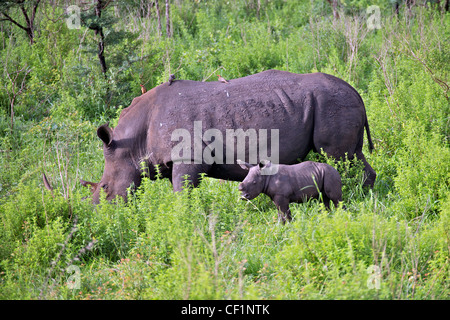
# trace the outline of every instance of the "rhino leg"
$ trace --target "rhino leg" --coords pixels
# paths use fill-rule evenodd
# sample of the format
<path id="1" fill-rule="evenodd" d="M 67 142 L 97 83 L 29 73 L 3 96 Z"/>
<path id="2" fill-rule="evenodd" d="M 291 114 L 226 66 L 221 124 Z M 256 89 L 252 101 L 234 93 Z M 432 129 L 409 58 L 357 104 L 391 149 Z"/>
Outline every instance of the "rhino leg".
<path id="1" fill-rule="evenodd" d="M 376 178 L 376 173 L 372 167 L 370 166 L 362 152 L 357 152 L 356 155 L 357 158 L 362 161 L 364 165 L 365 179 L 364 185 L 368 186 L 373 189 L 375 180 Z"/>
<path id="2" fill-rule="evenodd" d="M 203 164 L 185 164 L 181 163 L 179 164 L 174 164 L 172 171 L 172 183 L 174 192 L 182 191 L 184 186 L 188 186 L 197 187 L 200 181 L 200 174 L 208 172 L 211 166 Z"/>
<path id="3" fill-rule="evenodd" d="M 322 199 L 325 206 L 327 210 L 330 210 L 330 199 L 327 195 L 323 194 L 322 195 Z"/>
<path id="4" fill-rule="evenodd" d="M 339 174 L 334 174 L 334 172 L 330 172 L 330 174 L 324 174 L 324 185 L 323 200 L 325 205 L 327 209 L 330 209 L 330 201 L 332 201 L 336 209 L 340 201 L 342 201 L 342 183 Z"/>
<path id="5" fill-rule="evenodd" d="M 273 202 L 274 202 L 278 210 L 278 221 L 282 222 L 282 224 L 285 224 L 286 220 L 290 221 L 292 220 L 291 213 L 289 207 L 289 199 L 283 196 L 278 195 L 273 198 Z"/>

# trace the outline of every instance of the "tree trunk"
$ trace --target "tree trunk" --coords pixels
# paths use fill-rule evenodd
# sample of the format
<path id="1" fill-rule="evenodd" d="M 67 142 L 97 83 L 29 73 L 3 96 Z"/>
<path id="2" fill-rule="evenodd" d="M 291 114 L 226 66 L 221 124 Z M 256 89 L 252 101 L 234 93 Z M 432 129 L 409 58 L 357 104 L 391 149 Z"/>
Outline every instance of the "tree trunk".
<path id="1" fill-rule="evenodd" d="M 169 38 L 171 37 L 170 20 L 170 15 L 169 0 L 165 0 L 165 5 L 166 9 L 165 13 L 166 17 L 166 34 L 167 38 Z"/>
<path id="2" fill-rule="evenodd" d="M 100 35 L 100 39 L 98 45 L 98 57 L 101 65 L 102 71 L 106 79 L 106 76 L 107 68 L 106 61 L 104 55 L 104 51 L 105 45 L 103 29 L 102 27 L 97 25 L 94 29 L 95 36 L 96 35 Z M 97 0 L 97 4 L 95 7 L 95 15 L 100 19 L 103 6 L 102 0 Z"/>
<path id="3" fill-rule="evenodd" d="M 257 13 L 256 11 L 257 15 L 258 20 L 260 17 L 261 2 L 260 0 L 259 0 L 257 0 Z"/>
<path id="4" fill-rule="evenodd" d="M 333 12 L 333 16 L 335 20 L 337 20 L 341 17 L 339 17 L 338 8 L 338 0 L 327 0 L 330 4 L 332 6 Z"/>
<path id="5" fill-rule="evenodd" d="M 162 34 L 162 30 L 161 17 L 159 7 L 158 0 L 155 0 L 155 6 L 157 15 L 158 25 L 158 35 L 161 36 Z"/>

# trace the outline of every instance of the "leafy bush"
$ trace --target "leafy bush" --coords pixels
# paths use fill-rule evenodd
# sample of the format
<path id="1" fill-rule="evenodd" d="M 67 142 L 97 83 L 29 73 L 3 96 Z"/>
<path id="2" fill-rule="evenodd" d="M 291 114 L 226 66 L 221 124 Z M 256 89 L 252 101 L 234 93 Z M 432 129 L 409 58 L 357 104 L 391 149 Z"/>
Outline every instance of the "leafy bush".
<path id="1" fill-rule="evenodd" d="M 416 121 L 409 121 L 405 127 L 405 132 L 406 136 L 404 140 L 405 147 L 400 149 L 396 168 L 397 176 L 394 178 L 397 191 L 402 200 L 399 204 L 404 212 L 408 212 L 411 217 L 415 217 L 430 212 L 436 212 L 440 206 L 440 202 L 445 200 L 450 187 L 450 150 L 442 141 L 442 137 L 435 133 L 427 134 L 424 127 L 419 125 Z"/>

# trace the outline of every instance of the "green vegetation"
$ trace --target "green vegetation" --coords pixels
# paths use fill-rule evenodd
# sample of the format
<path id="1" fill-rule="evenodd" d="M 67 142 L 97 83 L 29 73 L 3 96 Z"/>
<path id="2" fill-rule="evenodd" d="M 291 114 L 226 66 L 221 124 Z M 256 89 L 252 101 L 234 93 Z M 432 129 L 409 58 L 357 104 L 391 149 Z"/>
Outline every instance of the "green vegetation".
<path id="1" fill-rule="evenodd" d="M 29 33 L 6 19 L 0 21 L 0 58 L 2 62 L 0 86 L 0 299 L 449 299 L 450 291 L 450 170 L 449 125 L 450 15 L 431 0 L 424 6 L 401 7 L 397 16 L 390 1 L 339 1 L 339 18 L 334 18 L 330 2 L 302 0 L 170 1 L 170 37 L 167 33 L 164 1 L 159 1 L 161 31 L 152 1 L 107 1 L 99 17 L 91 6 L 81 11 L 80 29 L 68 28 L 62 0 L 38 4 L 34 21 L 32 42 Z M 294 221 L 283 226 L 276 221 L 276 208 L 264 194 L 250 202 L 239 200 L 238 184 L 205 178 L 200 187 L 175 195 L 168 179 L 151 181 L 146 178 L 127 204 L 102 202 L 96 207 L 83 198 L 90 193 L 77 182 L 80 178 L 98 182 L 103 172 L 102 142 L 96 137 L 96 127 L 104 123 L 117 124 L 119 112 L 140 94 L 140 83 L 149 89 L 167 80 L 171 72 L 179 79 L 215 81 L 217 72 L 230 79 L 273 68 L 299 73 L 322 72 L 333 74 L 351 83 L 364 99 L 375 149 L 370 155 L 365 144 L 366 158 L 378 174 L 374 190 L 363 189 L 360 164 L 337 163 L 313 153 L 309 158 L 333 163 L 343 175 L 345 209 L 339 207 L 327 212 L 321 203 L 290 204 Z M 380 7 L 380 29 L 368 29 L 366 8 L 374 3 Z M 24 15 L 17 4 L 10 7 L 0 6 L 0 11 L 23 25 Z M 98 46 L 104 40 L 105 71 L 100 64 Z M 46 172 L 54 191 L 45 190 L 41 173 Z M 25 10 L 30 14 L 36 1 L 25 1 Z"/>

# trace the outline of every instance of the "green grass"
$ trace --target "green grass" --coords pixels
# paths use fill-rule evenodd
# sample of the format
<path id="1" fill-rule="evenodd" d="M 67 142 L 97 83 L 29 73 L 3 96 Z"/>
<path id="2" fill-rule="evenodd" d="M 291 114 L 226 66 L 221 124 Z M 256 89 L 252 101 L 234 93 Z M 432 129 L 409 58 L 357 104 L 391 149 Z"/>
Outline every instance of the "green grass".
<path id="1" fill-rule="evenodd" d="M 276 221 L 276 209 L 267 196 L 261 195 L 251 202 L 240 200 L 236 183 L 205 179 L 199 188 L 179 194 L 172 193 L 168 181 L 145 181 L 135 197 L 127 205 L 103 202 L 95 208 L 78 198 L 72 212 L 78 219 L 75 230 L 64 249 L 60 245 L 71 230 L 69 217 L 53 217 L 39 225 L 37 217 L 28 219 L 21 227 L 25 236 L 2 265 L 2 298 L 89 299 L 377 299 L 446 299 L 449 293 L 448 272 L 449 202 L 438 217 L 425 214 L 413 220 L 400 219 L 386 199 L 380 199 L 376 192 L 368 191 L 364 200 L 348 204 L 349 209 L 337 208 L 327 212 L 322 204 L 314 200 L 304 204 L 290 204 L 294 221 L 283 226 Z M 67 213 L 66 203 L 59 195 L 54 198 L 44 195 L 41 203 L 50 212 L 54 206 Z M 79 267 L 80 288 L 69 290 L 66 281 L 73 273 L 65 270 L 72 264 Z M 91 251 L 87 250 L 75 260 L 76 253 L 90 242 L 95 242 Z M 367 284 L 370 279 L 378 280 L 379 287 L 374 288 Z M 59 251 L 63 253 L 56 262 Z M 370 268 L 378 270 L 374 275 Z"/>

